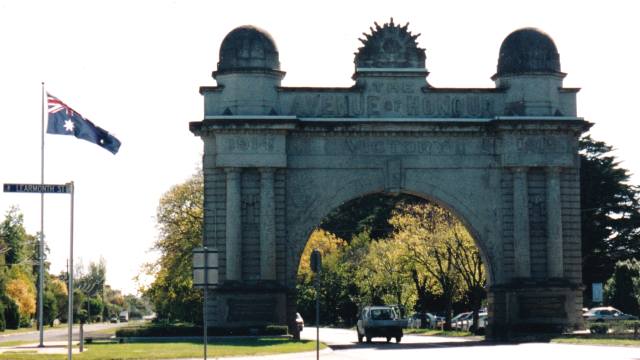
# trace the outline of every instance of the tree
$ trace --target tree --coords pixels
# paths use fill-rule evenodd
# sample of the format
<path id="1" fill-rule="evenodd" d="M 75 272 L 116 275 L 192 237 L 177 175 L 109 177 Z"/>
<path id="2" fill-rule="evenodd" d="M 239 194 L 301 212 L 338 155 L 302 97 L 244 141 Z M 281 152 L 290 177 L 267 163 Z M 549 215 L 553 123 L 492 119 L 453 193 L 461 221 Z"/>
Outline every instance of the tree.
<path id="1" fill-rule="evenodd" d="M 473 314 L 473 324 L 470 331 L 476 332 L 479 321 L 479 314 L 482 301 L 486 296 L 486 272 L 483 265 L 479 251 L 469 233 L 459 221 L 455 221 L 451 228 L 453 235 L 447 243 L 451 250 L 454 260 L 453 264 L 460 276 L 466 287 L 466 293 L 470 301 Z"/>
<path id="2" fill-rule="evenodd" d="M 43 323 L 52 326 L 54 325 L 54 321 L 58 314 L 59 310 L 57 301 L 54 293 L 50 291 L 45 291 L 43 295 Z"/>
<path id="3" fill-rule="evenodd" d="M 476 287 L 483 288 L 485 281 L 480 257 L 472 238 L 462 223 L 450 211 L 431 203 L 423 203 L 414 205 L 407 205 L 395 211 L 393 216 L 389 221 L 396 230 L 393 237 L 405 246 L 407 251 L 406 256 L 407 265 L 414 283 L 420 306 L 424 306 L 427 301 L 424 297 L 429 295 L 427 284 L 434 286 L 433 293 L 441 294 L 445 302 L 445 310 L 446 328 L 450 327 L 453 302 L 460 298 L 470 290 L 473 297 L 480 291 Z"/>
<path id="4" fill-rule="evenodd" d="M 324 218 L 319 227 L 343 239 L 349 240 L 358 235 L 367 232 L 372 239 L 377 239 L 388 238 L 393 232 L 393 228 L 388 221 L 391 216 L 393 210 L 404 204 L 415 204 L 424 202 L 424 200 L 411 195 L 403 194 L 394 195 L 380 194 L 373 194 L 354 199 L 337 208 Z"/>
<path id="5" fill-rule="evenodd" d="M 637 187 L 629 184 L 630 174 L 626 169 L 620 167 L 620 163 L 610 154 L 613 148 L 603 142 L 594 140 L 589 136 L 585 136 L 580 141 L 580 155 L 581 163 L 580 176 L 581 198 L 581 219 L 583 274 L 583 281 L 587 286 L 584 298 L 586 306 L 590 304 L 592 283 L 604 283 L 613 273 L 616 262 L 633 258 L 640 259 L 640 196 Z"/>
<path id="6" fill-rule="evenodd" d="M 13 267 L 9 273 L 9 278 L 6 284 L 6 295 L 14 301 L 18 306 L 22 323 L 26 323 L 35 313 L 36 307 L 35 297 L 36 299 L 36 291 L 34 283 L 27 273 L 18 267 Z"/>
<path id="7" fill-rule="evenodd" d="M 627 260 L 616 263 L 613 275 L 606 283 L 605 288 L 605 295 L 607 304 L 617 308 L 626 313 L 640 315 L 640 261 L 636 260 Z"/>
<path id="8" fill-rule="evenodd" d="M 315 305 L 316 289 L 314 283 L 315 275 L 310 268 L 310 256 L 313 249 L 318 249 L 322 255 L 321 286 L 319 296 L 322 304 L 321 311 L 321 319 L 323 323 L 336 324 L 343 322 L 350 323 L 350 310 L 355 307 L 348 293 L 350 289 L 348 278 L 345 273 L 341 255 L 343 250 L 346 245 L 346 241 L 337 237 L 333 234 L 318 228 L 311 234 L 300 260 L 296 287 L 297 293 L 297 309 L 306 319 L 313 319 L 315 315 Z"/>
<path id="9" fill-rule="evenodd" d="M 12 265 L 21 263 L 28 258 L 28 252 L 26 246 L 26 242 L 30 239 L 23 225 L 23 215 L 17 207 L 11 207 L 5 215 L 5 219 L 0 224 L 0 237 L 4 254 L 6 265 Z"/>
<path id="10" fill-rule="evenodd" d="M 384 304 L 398 304 L 402 310 L 413 308 L 415 301 L 415 290 L 412 286 L 410 274 L 407 270 L 406 261 L 406 250 L 402 243 L 396 239 L 372 241 L 369 247 L 369 250 L 359 270 L 356 274 L 359 284 L 368 284 L 361 291 L 365 292 L 372 288 L 376 288 L 375 292 L 381 295 L 381 299 Z"/>
<path id="11" fill-rule="evenodd" d="M 18 329 L 20 326 L 20 311 L 18 305 L 8 296 L 5 295 L 0 298 L 0 302 L 4 304 L 4 313 L 6 328 L 9 329 Z"/>
<path id="12" fill-rule="evenodd" d="M 144 270 L 147 274 L 156 276 L 151 285 L 144 292 L 154 305 L 158 318 L 173 321 L 201 322 L 202 316 L 202 298 L 201 291 L 193 287 L 192 272 L 192 248 L 202 245 L 203 194 L 203 179 L 202 172 L 198 171 L 195 175 L 184 183 L 175 186 L 162 196 L 157 212 L 157 218 L 160 235 L 153 248 L 160 253 L 158 260 L 146 266 Z"/>

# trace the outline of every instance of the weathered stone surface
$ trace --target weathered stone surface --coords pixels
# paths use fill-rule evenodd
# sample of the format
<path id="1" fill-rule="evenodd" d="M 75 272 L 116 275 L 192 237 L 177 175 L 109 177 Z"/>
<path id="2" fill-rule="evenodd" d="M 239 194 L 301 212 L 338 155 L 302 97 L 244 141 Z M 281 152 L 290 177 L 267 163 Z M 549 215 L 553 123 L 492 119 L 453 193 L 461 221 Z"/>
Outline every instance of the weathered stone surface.
<path id="1" fill-rule="evenodd" d="M 350 88 L 288 88 L 279 86 L 283 73 L 249 72 L 231 67 L 215 77 L 221 87 L 203 88 L 205 115 L 203 121 L 191 123 L 190 129 L 204 140 L 205 210 L 205 243 L 220 250 L 220 286 L 210 292 L 213 297 L 208 316 L 212 324 L 231 326 L 285 322 L 294 329 L 296 273 L 304 246 L 311 232 L 329 212 L 349 200 L 372 193 L 408 193 L 442 204 L 456 213 L 469 229 L 479 248 L 489 276 L 489 337 L 505 337 L 516 331 L 560 329 L 580 326 L 581 289 L 578 137 L 590 124 L 576 116 L 575 89 L 562 89 L 562 76 L 554 72 L 530 74 L 497 73 L 495 89 L 436 89 L 426 84 L 427 71 L 413 71 L 424 64 L 423 53 L 406 29 L 390 24 L 372 30 L 364 47 L 356 60 L 369 67 L 364 71 L 356 70 L 356 84 Z M 393 53 L 410 47 L 412 53 Z M 404 47 L 394 43 L 405 40 Z"/>

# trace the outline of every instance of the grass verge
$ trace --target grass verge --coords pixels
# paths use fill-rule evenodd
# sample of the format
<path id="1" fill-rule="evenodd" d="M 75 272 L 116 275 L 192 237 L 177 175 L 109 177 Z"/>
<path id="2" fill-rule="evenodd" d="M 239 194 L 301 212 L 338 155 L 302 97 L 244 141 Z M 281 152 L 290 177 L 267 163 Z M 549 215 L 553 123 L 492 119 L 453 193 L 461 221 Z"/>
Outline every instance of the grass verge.
<path id="1" fill-rule="evenodd" d="M 81 354 L 74 355 L 74 359 L 83 360 L 146 360 L 185 358 L 197 358 L 203 355 L 203 343 L 195 342 L 145 342 L 120 344 L 114 343 L 103 343 L 89 344 L 85 346 L 86 351 Z M 208 353 L 211 358 L 230 356 L 250 356 L 311 351 L 315 349 L 315 341 L 295 341 L 283 338 L 243 338 L 241 339 L 229 339 L 217 340 L 209 344 Z M 67 355 L 35 354 L 24 354 L 16 352 L 0 354 L 0 359 L 23 360 L 41 359 L 54 360 L 65 360 Z M 322 344 L 322 348 L 326 347 Z"/>
<path id="2" fill-rule="evenodd" d="M 33 341 L 9 341 L 1 342 L 0 340 L 0 347 L 7 347 L 21 345 L 26 344 L 33 343 Z"/>
<path id="3" fill-rule="evenodd" d="M 33 327 L 26 327 L 15 329 L 5 329 L 4 331 L 0 332 L 0 335 L 9 335 L 23 333 L 30 332 L 34 332 L 38 331 L 37 327 L 35 326 L 31 326 Z M 64 327 L 68 327 L 67 326 L 66 324 L 59 324 L 57 325 L 52 327 L 48 325 L 44 327 L 45 332 L 48 330 L 52 329 L 56 329 Z"/>
<path id="4" fill-rule="evenodd" d="M 640 347 L 640 339 L 618 338 L 596 337 L 562 337 L 560 338 L 554 338 L 549 342 L 556 343 L 568 344 L 591 345 L 621 346 L 631 346 Z"/>

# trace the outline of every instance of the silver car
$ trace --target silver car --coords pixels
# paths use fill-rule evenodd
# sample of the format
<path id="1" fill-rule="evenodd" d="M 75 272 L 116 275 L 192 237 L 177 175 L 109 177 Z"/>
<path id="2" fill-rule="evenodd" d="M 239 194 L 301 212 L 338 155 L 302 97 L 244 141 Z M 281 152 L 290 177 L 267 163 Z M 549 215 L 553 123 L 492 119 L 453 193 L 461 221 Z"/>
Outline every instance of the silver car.
<path id="1" fill-rule="evenodd" d="M 611 307 L 595 307 L 582 314 L 585 321 L 599 322 L 621 320 L 636 320 L 639 318 L 633 315 L 626 314 L 615 308 Z"/>

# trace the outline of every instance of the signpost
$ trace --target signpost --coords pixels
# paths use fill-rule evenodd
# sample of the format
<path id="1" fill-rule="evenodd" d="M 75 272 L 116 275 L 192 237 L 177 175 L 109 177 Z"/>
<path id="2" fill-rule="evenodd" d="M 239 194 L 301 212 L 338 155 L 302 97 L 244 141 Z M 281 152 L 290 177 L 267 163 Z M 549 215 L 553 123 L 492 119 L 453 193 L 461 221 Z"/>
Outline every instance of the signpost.
<path id="1" fill-rule="evenodd" d="M 30 184 L 8 183 L 3 185 L 3 191 L 9 193 L 34 193 L 41 194 L 41 202 L 45 193 L 66 194 L 70 194 L 71 203 L 70 208 L 70 268 L 73 269 L 73 231 L 74 209 L 74 182 L 64 184 Z M 38 303 L 38 323 L 40 339 L 40 347 L 43 347 L 44 330 L 43 323 L 44 262 L 44 235 L 42 232 L 42 225 L 43 221 L 41 215 L 41 229 L 38 255 L 39 259 Z M 68 326 L 68 359 L 72 359 L 72 337 L 73 311 L 73 272 L 69 271 L 68 289 L 70 289 L 68 303 L 69 303 Z"/>
<path id="2" fill-rule="evenodd" d="M 208 327 L 207 314 L 207 294 L 209 288 L 217 286 L 218 282 L 218 250 L 211 250 L 206 247 L 193 248 L 193 282 L 194 286 L 203 288 L 203 325 L 204 359 L 207 360 Z"/>
<path id="3" fill-rule="evenodd" d="M 311 270 L 315 273 L 315 277 L 316 301 L 316 359 L 319 359 L 319 319 L 320 315 L 319 306 L 319 296 L 320 284 L 319 280 L 322 268 L 322 259 L 320 251 L 318 249 L 314 249 L 311 255 L 310 260 L 310 264 Z"/>

